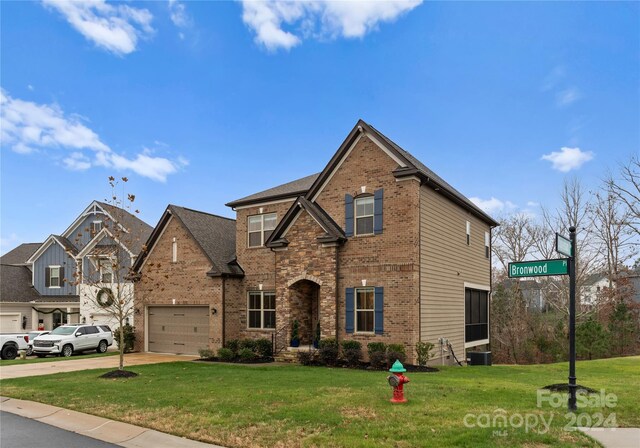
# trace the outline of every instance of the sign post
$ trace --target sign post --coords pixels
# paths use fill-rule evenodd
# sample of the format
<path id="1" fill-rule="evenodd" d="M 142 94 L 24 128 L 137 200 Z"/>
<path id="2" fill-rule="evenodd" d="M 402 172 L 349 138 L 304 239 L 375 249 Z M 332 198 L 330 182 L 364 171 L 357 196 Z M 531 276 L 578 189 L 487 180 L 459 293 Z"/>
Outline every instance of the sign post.
<path id="1" fill-rule="evenodd" d="M 569 288 L 569 355 L 569 390 L 568 407 L 569 411 L 576 411 L 576 376 L 575 369 L 576 357 L 575 334 L 575 312 L 576 305 L 575 301 L 576 287 L 576 258 L 575 254 L 576 240 L 576 228 L 572 225 L 569 229 L 570 233 L 571 251 L 571 255 L 569 259 L 569 279 L 570 283 Z"/>

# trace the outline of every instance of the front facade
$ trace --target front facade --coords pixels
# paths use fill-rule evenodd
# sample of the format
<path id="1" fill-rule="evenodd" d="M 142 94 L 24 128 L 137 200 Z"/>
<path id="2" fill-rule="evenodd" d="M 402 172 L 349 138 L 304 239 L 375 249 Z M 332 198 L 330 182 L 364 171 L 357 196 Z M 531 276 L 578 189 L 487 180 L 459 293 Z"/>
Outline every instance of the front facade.
<path id="1" fill-rule="evenodd" d="M 225 253 L 225 260 L 241 270 L 206 279 L 212 259 L 192 257 L 193 269 L 188 276 L 197 291 L 185 293 L 172 280 L 158 283 L 159 288 L 177 288 L 160 301 L 169 306 L 194 306 L 206 304 L 209 308 L 209 340 L 199 339 L 203 348 L 219 349 L 228 339 L 265 337 L 274 340 L 278 349 L 289 346 L 293 322 L 297 320 L 301 345 L 311 344 L 318 329 L 322 338 L 354 339 L 366 344 L 373 341 L 404 344 L 410 361 L 415 361 L 415 343 L 426 341 L 436 344 L 436 362 L 453 362 L 452 351 L 462 360 L 466 349 L 489 345 L 490 239 L 491 228 L 498 224 L 412 156 L 365 122 L 359 121 L 322 172 L 227 204 L 236 211 L 234 253 Z M 167 262 L 177 230 L 164 230 L 166 235 L 151 244 L 150 262 L 155 250 Z M 151 335 L 142 333 L 143 347 L 151 351 Z M 152 306 L 140 303 L 137 314 L 147 316 Z M 141 279 L 152 272 L 140 264 Z M 146 286 L 151 294 L 153 281 L 147 281 Z"/>
<path id="2" fill-rule="evenodd" d="M 49 330 L 66 323 L 92 323 L 119 326 L 103 308 L 97 304 L 95 298 L 100 289 L 122 288 L 124 295 L 133 295 L 133 284 L 125 279 L 123 274 L 117 272 L 117 264 L 130 267 L 151 230 L 149 226 L 131 214 L 105 203 L 93 201 L 62 234 L 49 236 L 43 243 L 22 245 L 2 257 L 2 295 L 0 303 L 3 327 L 17 331 L 42 329 Z M 16 318 L 20 322 L 15 329 Z M 113 229 L 119 225 L 119 232 Z"/>

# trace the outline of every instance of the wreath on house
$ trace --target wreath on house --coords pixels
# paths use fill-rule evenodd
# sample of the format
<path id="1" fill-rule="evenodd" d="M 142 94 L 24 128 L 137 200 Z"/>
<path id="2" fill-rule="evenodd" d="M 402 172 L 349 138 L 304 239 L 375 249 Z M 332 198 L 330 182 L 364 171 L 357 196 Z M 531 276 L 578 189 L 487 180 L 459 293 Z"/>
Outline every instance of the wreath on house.
<path id="1" fill-rule="evenodd" d="M 114 302 L 114 296 L 112 290 L 109 288 L 105 287 L 100 289 L 97 295 L 96 299 L 98 304 L 103 307 L 107 307 L 111 306 Z"/>

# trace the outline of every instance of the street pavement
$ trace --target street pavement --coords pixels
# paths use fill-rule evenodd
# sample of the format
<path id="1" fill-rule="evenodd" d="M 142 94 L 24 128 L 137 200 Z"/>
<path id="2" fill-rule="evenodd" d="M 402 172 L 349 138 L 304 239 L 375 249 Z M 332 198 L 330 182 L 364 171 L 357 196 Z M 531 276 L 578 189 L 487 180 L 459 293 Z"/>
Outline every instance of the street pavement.
<path id="1" fill-rule="evenodd" d="M 0 411 L 0 446 L 3 448 L 120 448 L 119 446 L 58 428 L 47 424 L 11 413 Z"/>

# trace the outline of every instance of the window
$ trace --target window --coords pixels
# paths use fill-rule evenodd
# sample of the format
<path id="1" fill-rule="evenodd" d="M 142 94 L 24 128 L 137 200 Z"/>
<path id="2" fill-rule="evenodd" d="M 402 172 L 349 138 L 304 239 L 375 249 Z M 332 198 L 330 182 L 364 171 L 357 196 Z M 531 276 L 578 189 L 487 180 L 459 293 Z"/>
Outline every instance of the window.
<path id="1" fill-rule="evenodd" d="M 271 235 L 276 226 L 277 216 L 274 212 L 273 214 L 268 214 L 249 216 L 248 221 L 248 247 L 258 247 L 263 246 L 265 242 Z"/>
<path id="2" fill-rule="evenodd" d="M 92 226 L 92 232 L 94 235 L 98 233 L 102 230 L 102 221 L 93 221 Z"/>
<path id="3" fill-rule="evenodd" d="M 468 220 L 466 223 L 466 244 L 469 245 L 470 245 L 471 226 L 470 222 Z"/>
<path id="4" fill-rule="evenodd" d="M 172 243 L 172 262 L 177 262 L 177 242 L 175 237 L 174 236 Z"/>
<path id="5" fill-rule="evenodd" d="M 248 315 L 248 328 L 257 329 L 275 329 L 275 292 L 251 291 L 253 292 L 249 292 Z"/>
<path id="6" fill-rule="evenodd" d="M 355 198 L 355 218 L 356 222 L 355 231 L 355 235 L 366 235 L 374 233 L 374 196 Z"/>
<path id="7" fill-rule="evenodd" d="M 113 283 L 113 266 L 111 261 L 107 259 L 99 259 L 98 262 L 99 267 L 100 281 L 103 283 Z"/>
<path id="8" fill-rule="evenodd" d="M 486 291 L 471 289 L 465 289 L 465 342 L 488 340 L 488 292 Z"/>
<path id="9" fill-rule="evenodd" d="M 49 287 L 56 287 L 56 288 L 61 286 L 60 270 L 60 266 L 50 266 L 49 273 Z"/>
<path id="10" fill-rule="evenodd" d="M 489 258 L 490 254 L 490 236 L 489 232 L 485 232 L 485 257 L 488 258 Z"/>
<path id="11" fill-rule="evenodd" d="M 367 288 L 365 289 L 356 289 L 355 314 L 355 328 L 356 332 L 374 332 L 374 317 L 375 313 L 374 298 L 374 288 Z"/>

